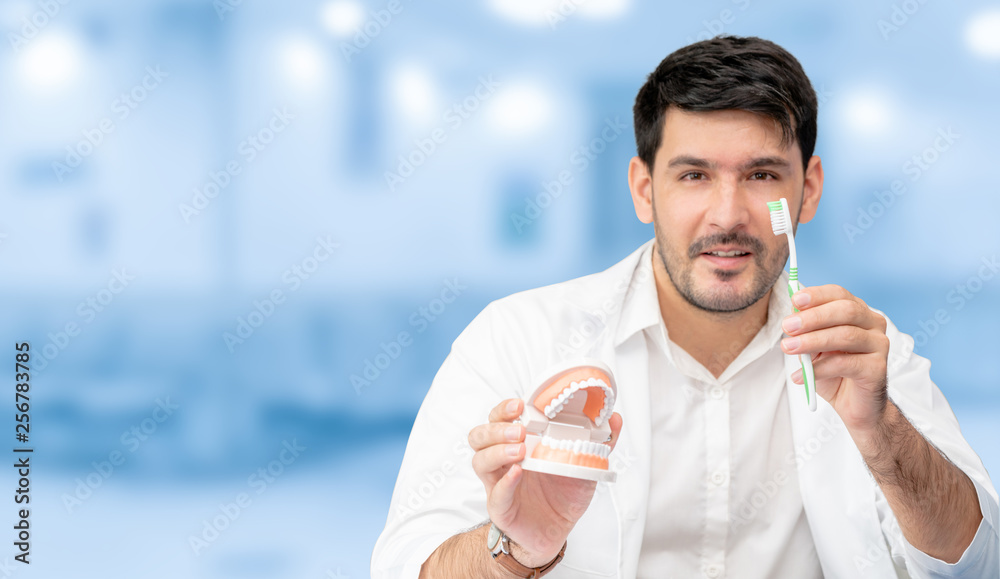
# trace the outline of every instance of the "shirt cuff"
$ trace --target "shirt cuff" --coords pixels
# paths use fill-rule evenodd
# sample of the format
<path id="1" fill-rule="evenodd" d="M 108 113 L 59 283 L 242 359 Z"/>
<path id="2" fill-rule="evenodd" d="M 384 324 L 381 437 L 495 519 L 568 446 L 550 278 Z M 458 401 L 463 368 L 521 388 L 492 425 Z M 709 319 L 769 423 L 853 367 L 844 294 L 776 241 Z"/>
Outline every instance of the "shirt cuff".
<path id="1" fill-rule="evenodd" d="M 956 563 L 950 564 L 929 555 L 911 545 L 904 535 L 902 539 L 907 563 L 907 569 L 914 578 L 938 579 L 962 577 L 980 577 L 997 576 L 1000 568 L 1000 543 L 997 531 L 998 507 L 984 487 L 970 477 L 975 487 L 982 516 L 974 538 Z"/>

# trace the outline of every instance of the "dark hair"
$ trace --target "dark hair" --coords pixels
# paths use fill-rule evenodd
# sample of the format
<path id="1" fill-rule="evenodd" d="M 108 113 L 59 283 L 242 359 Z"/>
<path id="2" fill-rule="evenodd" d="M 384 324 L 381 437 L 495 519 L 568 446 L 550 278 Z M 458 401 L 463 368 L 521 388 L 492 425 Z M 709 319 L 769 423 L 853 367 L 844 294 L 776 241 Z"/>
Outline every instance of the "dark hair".
<path id="1" fill-rule="evenodd" d="M 775 43 L 756 37 L 720 36 L 680 48 L 666 57 L 649 76 L 637 95 L 633 110 L 635 133 L 638 155 L 651 171 L 661 142 L 665 115 L 669 107 L 696 112 L 738 109 L 761 114 L 774 120 L 780 127 L 783 146 L 798 141 L 805 167 L 812 155 L 817 133 L 817 96 L 808 78 L 796 58 Z"/>

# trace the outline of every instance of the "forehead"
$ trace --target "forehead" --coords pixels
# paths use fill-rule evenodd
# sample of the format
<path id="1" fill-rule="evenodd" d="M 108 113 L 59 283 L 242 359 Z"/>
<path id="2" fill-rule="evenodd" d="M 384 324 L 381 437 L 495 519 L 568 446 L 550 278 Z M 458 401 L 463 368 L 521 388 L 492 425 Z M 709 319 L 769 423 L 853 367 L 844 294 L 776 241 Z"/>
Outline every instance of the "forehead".
<path id="1" fill-rule="evenodd" d="M 753 157 L 768 156 L 784 157 L 792 166 L 801 165 L 801 152 L 796 142 L 783 144 L 780 126 L 772 119 L 763 115 L 741 110 L 729 110 L 698 112 L 684 111 L 671 106 L 665 114 L 660 147 L 657 152 L 656 167 L 664 167 L 671 158 L 681 155 L 705 159 L 724 165 L 741 163 Z"/>

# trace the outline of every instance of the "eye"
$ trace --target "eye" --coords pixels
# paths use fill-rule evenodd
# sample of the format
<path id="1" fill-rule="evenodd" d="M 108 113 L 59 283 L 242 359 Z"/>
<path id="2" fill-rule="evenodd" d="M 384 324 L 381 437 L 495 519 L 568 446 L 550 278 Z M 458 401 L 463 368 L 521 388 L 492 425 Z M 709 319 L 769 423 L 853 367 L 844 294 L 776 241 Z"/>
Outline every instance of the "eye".
<path id="1" fill-rule="evenodd" d="M 762 171 L 757 171 L 752 174 L 751 179 L 754 180 L 773 180 L 777 178 L 774 175 L 770 173 Z"/>
<path id="2" fill-rule="evenodd" d="M 704 173 L 694 171 L 683 174 L 681 177 L 681 180 L 704 180 L 705 176 Z"/>

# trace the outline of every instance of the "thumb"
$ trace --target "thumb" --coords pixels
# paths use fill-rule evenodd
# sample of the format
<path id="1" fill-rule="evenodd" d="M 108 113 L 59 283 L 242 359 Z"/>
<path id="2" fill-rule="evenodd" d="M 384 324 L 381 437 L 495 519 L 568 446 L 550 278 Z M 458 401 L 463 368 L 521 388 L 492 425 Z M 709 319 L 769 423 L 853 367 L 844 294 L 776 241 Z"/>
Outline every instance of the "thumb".
<path id="1" fill-rule="evenodd" d="M 514 504 L 515 492 L 522 478 L 523 470 L 519 464 L 513 464 L 508 470 L 495 484 L 488 498 L 488 512 L 492 520 L 499 525 L 508 523 L 510 512 L 516 508 Z"/>

